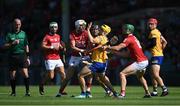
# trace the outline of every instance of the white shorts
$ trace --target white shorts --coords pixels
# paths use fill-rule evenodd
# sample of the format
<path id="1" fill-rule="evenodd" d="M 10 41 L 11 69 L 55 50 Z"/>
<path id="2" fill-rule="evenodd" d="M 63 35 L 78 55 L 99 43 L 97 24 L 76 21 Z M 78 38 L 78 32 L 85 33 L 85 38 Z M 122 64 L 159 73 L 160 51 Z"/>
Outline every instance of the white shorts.
<path id="1" fill-rule="evenodd" d="M 46 70 L 53 70 L 57 67 L 59 67 L 64 66 L 63 61 L 62 63 L 61 59 L 57 59 L 59 60 L 45 60 L 45 64 Z"/>
<path id="2" fill-rule="evenodd" d="M 146 68 L 148 65 L 148 60 L 144 60 L 146 61 L 139 62 L 135 62 L 130 65 L 132 67 L 134 67 L 134 71 L 137 71 L 135 72 L 140 71 L 141 72 L 146 70 Z"/>
<path id="3" fill-rule="evenodd" d="M 70 60 L 69 61 L 69 66 L 74 66 L 74 67 L 79 65 L 82 60 L 86 60 L 90 58 L 89 56 L 85 56 L 81 57 L 71 56 Z"/>

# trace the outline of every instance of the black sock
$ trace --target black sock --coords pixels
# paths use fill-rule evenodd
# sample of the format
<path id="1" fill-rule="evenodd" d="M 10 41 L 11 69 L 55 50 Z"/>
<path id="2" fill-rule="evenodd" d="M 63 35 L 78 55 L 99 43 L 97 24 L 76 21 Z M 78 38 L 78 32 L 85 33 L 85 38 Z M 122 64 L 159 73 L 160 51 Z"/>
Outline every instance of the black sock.
<path id="1" fill-rule="evenodd" d="M 24 82 L 26 89 L 26 93 L 29 93 L 29 82 L 30 84 L 29 78 L 24 78 Z"/>
<path id="2" fill-rule="evenodd" d="M 157 87 L 153 87 L 153 91 L 156 92 L 157 92 Z"/>
<path id="3" fill-rule="evenodd" d="M 103 89 L 107 92 L 110 91 L 109 88 L 106 87 L 106 88 Z"/>
<path id="4" fill-rule="evenodd" d="M 116 96 L 119 94 L 115 91 L 113 91 L 113 95 Z"/>
<path id="5" fill-rule="evenodd" d="M 50 82 L 54 83 L 54 78 L 49 80 L 52 81 Z"/>
<path id="6" fill-rule="evenodd" d="M 11 79 L 10 82 L 11 87 L 12 91 L 12 93 L 16 93 L 15 89 L 16 87 L 16 83 L 15 79 Z"/>
<path id="7" fill-rule="evenodd" d="M 83 90 L 81 93 L 82 94 L 86 94 Z"/>
<path id="8" fill-rule="evenodd" d="M 91 94 L 91 92 L 90 91 L 86 91 L 86 94 Z"/>
<path id="9" fill-rule="evenodd" d="M 167 87 L 165 86 L 163 86 L 161 87 L 163 91 L 167 91 Z"/>

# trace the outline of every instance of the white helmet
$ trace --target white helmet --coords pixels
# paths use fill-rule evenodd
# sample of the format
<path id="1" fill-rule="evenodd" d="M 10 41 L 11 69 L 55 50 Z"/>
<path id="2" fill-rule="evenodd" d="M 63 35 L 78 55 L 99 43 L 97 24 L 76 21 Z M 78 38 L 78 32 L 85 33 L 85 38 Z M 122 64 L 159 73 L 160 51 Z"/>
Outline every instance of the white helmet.
<path id="1" fill-rule="evenodd" d="M 86 25 L 86 24 L 85 20 L 80 19 L 80 20 L 75 21 L 75 26 Z"/>
<path id="2" fill-rule="evenodd" d="M 58 23 L 56 22 L 50 22 L 49 27 L 58 27 Z"/>

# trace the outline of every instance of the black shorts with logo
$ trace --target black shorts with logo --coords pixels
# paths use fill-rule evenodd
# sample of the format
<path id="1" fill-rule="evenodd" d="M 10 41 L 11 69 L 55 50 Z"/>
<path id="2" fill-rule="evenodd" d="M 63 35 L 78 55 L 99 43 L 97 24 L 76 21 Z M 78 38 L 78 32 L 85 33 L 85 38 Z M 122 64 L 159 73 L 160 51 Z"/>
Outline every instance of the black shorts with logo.
<path id="1" fill-rule="evenodd" d="M 15 70 L 19 68 L 28 68 L 28 63 L 26 54 L 10 54 L 8 61 L 9 61 L 9 66 L 10 70 Z"/>

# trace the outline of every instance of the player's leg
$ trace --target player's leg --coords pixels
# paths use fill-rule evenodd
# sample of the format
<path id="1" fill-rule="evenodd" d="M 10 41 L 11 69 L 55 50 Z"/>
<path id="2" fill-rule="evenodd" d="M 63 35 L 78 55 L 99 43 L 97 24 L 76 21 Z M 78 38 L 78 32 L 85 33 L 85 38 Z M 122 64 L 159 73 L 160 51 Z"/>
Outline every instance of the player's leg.
<path id="1" fill-rule="evenodd" d="M 57 59 L 59 60 L 55 60 L 56 64 L 55 66 L 56 72 L 60 74 L 61 79 L 61 83 L 62 83 L 66 76 L 65 73 L 64 65 L 62 61 L 60 60 L 62 59 Z"/>
<path id="2" fill-rule="evenodd" d="M 130 75 L 137 73 L 136 72 L 134 69 L 134 63 L 128 66 L 120 72 L 121 88 L 121 91 L 120 96 L 125 97 L 126 91 L 126 86 L 127 82 L 126 77 Z"/>
<path id="3" fill-rule="evenodd" d="M 30 81 L 28 72 L 28 68 L 22 68 L 22 71 L 21 72 L 24 78 L 24 82 L 26 90 L 25 96 L 30 96 L 30 92 L 29 87 Z"/>
<path id="4" fill-rule="evenodd" d="M 168 95 L 168 90 L 166 86 L 164 84 L 162 79 L 159 74 L 160 72 L 160 65 L 153 65 L 151 66 L 152 70 L 151 68 L 153 78 L 156 80 L 161 87 L 162 88 L 162 92 L 161 96 L 165 96 Z M 153 86 L 155 86 L 154 84 Z"/>
<path id="5" fill-rule="evenodd" d="M 74 74 L 75 70 L 75 67 L 70 66 L 70 68 L 69 66 L 66 72 L 66 76 L 64 80 L 62 81 L 61 86 L 59 90 L 59 93 L 63 95 L 67 95 L 68 94 L 64 91 L 68 83 Z"/>
<path id="6" fill-rule="evenodd" d="M 54 60 L 45 60 L 45 64 L 46 72 L 44 73 L 43 74 L 42 78 L 39 85 L 39 93 L 42 95 L 44 95 L 44 86 L 46 82 L 50 80 L 51 84 L 54 80 L 54 71 L 56 63 L 55 64 Z"/>
<path id="7" fill-rule="evenodd" d="M 143 71 L 137 71 L 136 75 L 137 75 L 138 80 L 140 81 L 143 86 L 145 93 L 144 99 L 145 98 L 150 98 L 151 96 L 151 95 L 148 88 L 147 82 L 145 78 L 143 76 L 145 72 L 145 70 L 141 70 Z"/>
<path id="8" fill-rule="evenodd" d="M 61 60 L 57 60 L 57 64 L 56 67 L 57 71 L 60 75 L 61 79 L 61 84 L 62 86 L 62 82 L 65 80 L 66 76 L 64 68 L 64 65 Z M 57 93 L 56 97 L 60 97 L 62 93 L 58 92 L 58 95 Z"/>
<path id="9" fill-rule="evenodd" d="M 158 90 L 157 92 L 158 83 L 154 77 L 153 78 L 153 74 L 151 70 L 151 76 L 153 88 L 153 93 L 152 91 L 151 96 L 158 96 L 158 92 L 157 94 Z"/>
<path id="10" fill-rule="evenodd" d="M 86 77 L 86 95 L 88 98 L 92 98 L 91 91 L 92 84 L 93 76 L 91 72 L 91 75 L 87 76 Z"/>
<path id="11" fill-rule="evenodd" d="M 97 80 L 100 85 L 104 90 L 105 91 L 107 96 L 112 96 L 113 94 L 107 86 L 101 81 L 97 75 L 95 75 L 96 80 Z M 109 78 L 106 76 L 105 75 L 106 79 L 107 80 L 109 81 Z"/>
<path id="12" fill-rule="evenodd" d="M 91 92 L 91 88 L 93 77 L 91 70 L 88 68 L 92 63 L 92 62 L 89 56 L 85 56 L 81 57 L 82 61 L 81 59 L 80 66 L 82 66 L 82 68 L 80 72 L 79 71 L 78 75 L 82 80 L 85 79 L 86 79 L 84 84 L 86 84 L 86 97 L 88 98 L 92 98 Z"/>
<path id="13" fill-rule="evenodd" d="M 100 81 L 102 81 L 105 85 L 106 86 L 113 92 L 114 97 L 118 97 L 118 95 L 114 88 L 113 89 L 112 85 L 108 79 L 106 78 L 105 73 L 105 72 L 107 68 L 107 63 L 93 62 L 91 66 L 89 68 L 94 74 L 95 72 L 95 76 L 96 74 L 98 78 L 99 76 Z"/>
<path id="14" fill-rule="evenodd" d="M 117 97 L 119 95 L 117 93 L 108 79 L 106 78 L 105 73 L 106 72 L 102 73 L 96 73 L 100 80 L 113 92 L 114 97 Z"/>
<path id="15" fill-rule="evenodd" d="M 80 82 L 81 94 L 80 95 L 75 97 L 76 98 L 86 98 L 86 96 L 91 97 L 92 97 L 89 90 L 88 95 L 86 95 L 86 85 L 85 78 L 86 76 L 90 78 L 89 81 L 90 84 L 92 80 L 91 81 L 92 75 L 92 74 L 88 67 L 86 66 L 84 66 L 80 72 L 78 74 L 79 84 Z"/>
<path id="16" fill-rule="evenodd" d="M 75 70 L 75 68 L 79 65 L 81 58 L 79 57 L 71 56 L 70 60 L 69 61 L 69 66 L 66 72 L 66 77 L 62 83 L 60 89 L 59 90 L 59 94 L 60 92 L 63 96 L 63 94 L 67 95 L 66 91 L 65 93 L 64 90 L 66 87 L 68 83 L 74 74 Z"/>
<path id="17" fill-rule="evenodd" d="M 30 92 L 29 88 L 30 82 L 28 70 L 29 64 L 27 60 L 27 56 L 25 55 L 18 55 L 18 62 L 19 64 L 18 65 L 21 71 L 21 73 L 24 79 L 25 89 L 26 89 L 25 94 L 25 96 L 30 96 Z"/>
<path id="18" fill-rule="evenodd" d="M 16 72 L 18 68 L 18 61 L 17 56 L 11 55 L 8 59 L 9 65 L 9 69 L 10 79 L 10 83 L 12 91 L 10 95 L 12 96 L 16 96 Z"/>
<path id="19" fill-rule="evenodd" d="M 58 73 L 60 74 L 61 80 L 61 84 L 63 82 L 66 77 L 65 70 L 64 71 L 64 66 L 60 66 L 62 67 L 58 67 Z"/>
<path id="20" fill-rule="evenodd" d="M 50 79 L 50 83 L 54 83 L 54 75 L 55 77 L 54 73 L 55 74 L 54 70 L 48 70 L 48 78 Z"/>
<path id="21" fill-rule="evenodd" d="M 153 88 L 153 93 L 152 91 L 151 96 L 158 96 L 158 90 L 157 92 L 158 83 L 156 79 L 155 78 L 154 73 L 153 69 L 154 70 L 152 66 L 151 67 L 151 76 Z"/>
<path id="22" fill-rule="evenodd" d="M 10 95 L 12 96 L 16 96 L 16 70 L 10 70 L 10 80 L 11 90 L 12 90 Z"/>

